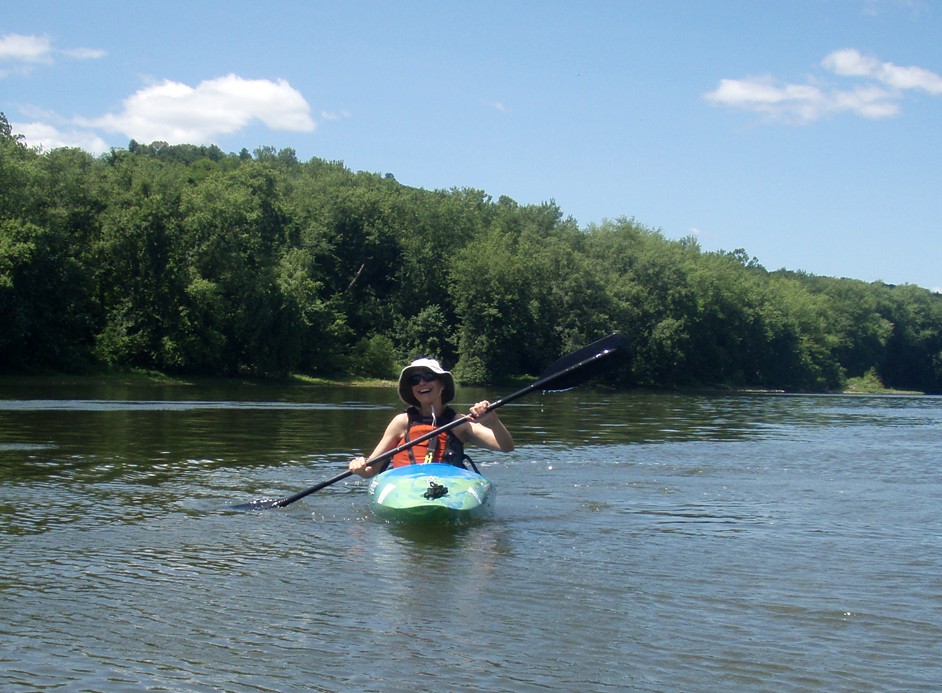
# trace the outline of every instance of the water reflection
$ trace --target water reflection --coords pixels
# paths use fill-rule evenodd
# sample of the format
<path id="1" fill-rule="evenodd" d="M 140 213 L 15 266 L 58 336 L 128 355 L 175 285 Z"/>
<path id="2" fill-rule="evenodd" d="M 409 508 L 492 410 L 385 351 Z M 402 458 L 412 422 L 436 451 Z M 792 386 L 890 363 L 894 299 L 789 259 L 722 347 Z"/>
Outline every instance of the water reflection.
<path id="1" fill-rule="evenodd" d="M 393 390 L 213 383 L 202 386 L 75 386 L 0 391 L 0 538 L 6 569 L 0 579 L 0 688 L 90 690 L 372 690 L 438 688 L 469 690 L 723 690 L 740 688 L 932 690 L 936 682 L 942 542 L 938 465 L 942 410 L 937 398 L 619 393 L 589 390 L 530 396 L 500 410 L 519 443 L 515 453 L 473 455 L 500 490 L 495 519 L 448 529 L 392 527 L 369 517 L 363 480 L 346 479 L 281 510 L 233 513 L 230 504 L 258 497 L 284 497 L 340 473 L 351 455 L 372 448 L 392 414 L 402 408 Z M 457 408 L 502 393 L 462 388 Z"/>

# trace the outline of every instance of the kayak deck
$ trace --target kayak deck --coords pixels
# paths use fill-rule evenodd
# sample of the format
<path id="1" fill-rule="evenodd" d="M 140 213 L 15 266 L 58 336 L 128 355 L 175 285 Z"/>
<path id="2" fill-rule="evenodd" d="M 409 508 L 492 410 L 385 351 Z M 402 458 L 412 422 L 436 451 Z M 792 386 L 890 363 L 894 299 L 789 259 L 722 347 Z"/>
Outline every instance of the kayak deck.
<path id="1" fill-rule="evenodd" d="M 388 470 L 376 476 L 371 482 L 368 490 L 370 510 L 377 516 L 388 521 L 414 525 L 458 524 L 487 517 L 492 511 L 496 492 L 492 483 L 480 474 L 452 465 L 440 463 L 429 463 L 406 466 Z"/>

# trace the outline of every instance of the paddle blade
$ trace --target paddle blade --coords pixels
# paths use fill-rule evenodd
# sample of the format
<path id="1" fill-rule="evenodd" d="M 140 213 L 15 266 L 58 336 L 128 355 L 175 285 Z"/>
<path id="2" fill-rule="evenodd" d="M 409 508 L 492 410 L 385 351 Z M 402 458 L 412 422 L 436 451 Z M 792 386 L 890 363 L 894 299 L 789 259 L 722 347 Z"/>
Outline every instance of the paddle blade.
<path id="1" fill-rule="evenodd" d="M 257 511 L 270 509 L 283 506 L 285 499 L 257 499 L 250 502 L 230 506 L 232 510 L 247 511 Z"/>
<path id="2" fill-rule="evenodd" d="M 542 390 L 549 392 L 557 392 L 571 389 L 597 376 L 612 366 L 612 356 L 618 355 L 623 356 L 628 349 L 628 340 L 622 333 L 615 333 L 599 340 L 577 351 L 562 357 L 547 368 L 540 377 L 538 384 L 542 384 Z"/>

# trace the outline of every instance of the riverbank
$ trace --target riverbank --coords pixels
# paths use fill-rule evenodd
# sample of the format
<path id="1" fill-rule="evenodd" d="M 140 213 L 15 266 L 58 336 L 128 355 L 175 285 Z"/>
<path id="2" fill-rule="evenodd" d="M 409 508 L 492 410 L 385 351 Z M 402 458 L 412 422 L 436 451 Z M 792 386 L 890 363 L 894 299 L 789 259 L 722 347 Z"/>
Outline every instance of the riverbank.
<path id="1" fill-rule="evenodd" d="M 247 385 L 256 385 L 281 383 L 320 387 L 396 387 L 396 380 L 347 376 L 319 377 L 302 374 L 293 374 L 280 378 L 205 376 L 180 376 L 145 370 L 128 370 L 124 371 L 99 371 L 76 374 L 46 373 L 22 374 L 0 374 L 0 387 L 41 383 L 66 386 L 96 383 L 128 385 L 143 384 L 159 384 L 171 386 L 194 387 L 211 383 L 229 383 Z M 873 373 L 860 377 L 850 378 L 842 390 L 829 392 L 825 394 L 867 395 L 898 395 L 903 396 L 924 395 L 924 392 L 886 388 Z M 511 387 L 527 385 L 533 379 L 520 378 L 506 383 L 494 384 L 493 387 Z M 784 390 L 764 390 L 740 387 L 736 392 L 753 393 L 767 392 L 784 393 Z M 707 392 L 730 391 L 722 388 L 691 388 L 689 392 Z"/>
<path id="2" fill-rule="evenodd" d="M 348 377 L 325 378 L 296 374 L 280 378 L 239 377 L 225 376 L 183 376 L 166 374 L 154 371 L 138 370 L 128 371 L 100 371 L 77 374 L 49 373 L 19 374 L 0 374 L 0 387 L 40 383 L 67 386 L 94 383 L 125 385 L 156 384 L 172 386 L 190 387 L 208 383 L 225 383 L 249 385 L 258 384 L 292 384 L 316 386 L 375 387 L 396 387 L 396 382 L 392 380 Z"/>
<path id="3" fill-rule="evenodd" d="M 871 371 L 860 377 L 849 378 L 845 387 L 842 391 L 842 394 L 873 394 L 896 395 L 922 395 L 927 394 L 920 391 L 898 390 L 885 387 L 875 372 Z"/>

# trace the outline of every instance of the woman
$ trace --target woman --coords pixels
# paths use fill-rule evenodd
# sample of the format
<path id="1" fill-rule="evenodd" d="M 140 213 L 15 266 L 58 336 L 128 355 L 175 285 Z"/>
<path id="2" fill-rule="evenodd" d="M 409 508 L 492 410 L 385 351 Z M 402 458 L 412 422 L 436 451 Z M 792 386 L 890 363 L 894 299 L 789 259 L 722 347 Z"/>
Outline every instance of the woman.
<path id="1" fill-rule="evenodd" d="M 446 404 L 454 399 L 456 389 L 453 376 L 434 359 L 424 358 L 414 361 L 401 371 L 398 386 L 399 397 L 411 407 L 392 419 L 369 459 L 374 458 L 452 421 L 458 415 Z M 490 403 L 485 400 L 470 407 L 469 420 L 393 456 L 392 463 L 393 467 L 426 462 L 443 462 L 463 466 L 464 444 L 474 444 L 491 450 L 508 452 L 514 449 L 514 439 L 495 413 L 486 411 Z M 387 461 L 368 466 L 365 457 L 358 457 L 349 462 L 350 471 L 367 478 L 374 476 L 387 465 Z"/>

